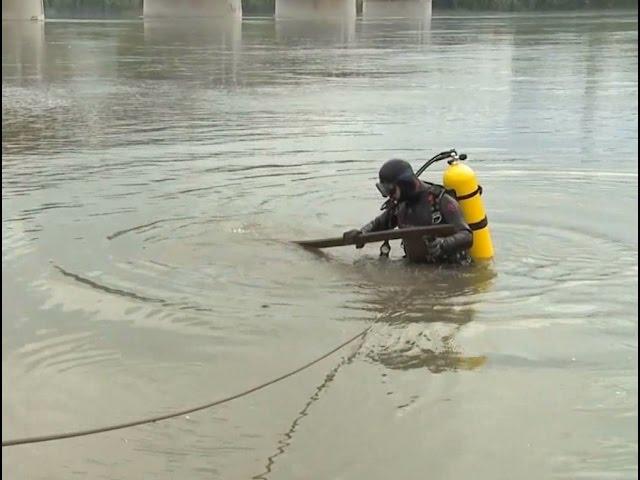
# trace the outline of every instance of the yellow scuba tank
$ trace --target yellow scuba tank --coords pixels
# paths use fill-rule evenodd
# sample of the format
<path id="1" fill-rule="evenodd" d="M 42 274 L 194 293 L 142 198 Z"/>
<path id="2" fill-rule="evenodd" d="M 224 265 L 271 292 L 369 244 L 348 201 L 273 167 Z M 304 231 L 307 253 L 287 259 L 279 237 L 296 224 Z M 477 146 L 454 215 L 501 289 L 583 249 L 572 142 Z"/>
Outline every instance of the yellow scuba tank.
<path id="1" fill-rule="evenodd" d="M 494 251 L 487 220 L 486 214 L 481 196 L 482 190 L 478 184 L 475 174 L 471 168 L 461 162 L 457 157 L 448 161 L 448 166 L 443 173 L 443 184 L 446 189 L 454 190 L 465 220 L 473 231 L 473 244 L 469 252 L 473 260 L 490 260 L 494 255 Z"/>

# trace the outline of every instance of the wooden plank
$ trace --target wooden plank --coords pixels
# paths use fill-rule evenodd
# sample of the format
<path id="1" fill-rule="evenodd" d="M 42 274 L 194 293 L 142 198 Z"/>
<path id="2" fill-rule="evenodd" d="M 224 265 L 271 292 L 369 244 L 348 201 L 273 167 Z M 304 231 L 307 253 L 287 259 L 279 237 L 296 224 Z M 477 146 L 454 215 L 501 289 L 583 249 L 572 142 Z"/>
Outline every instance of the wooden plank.
<path id="1" fill-rule="evenodd" d="M 402 239 L 414 237 L 439 237 L 448 236 L 455 233 L 455 228 L 451 225 L 433 225 L 435 226 L 413 227 L 398 229 L 386 230 L 362 234 L 359 240 L 366 244 L 367 243 L 398 239 Z M 292 242 L 307 248 L 326 248 L 353 245 L 359 243 L 354 240 L 346 240 L 341 237 L 334 237 L 332 238 L 318 239 L 314 240 L 298 241 Z"/>

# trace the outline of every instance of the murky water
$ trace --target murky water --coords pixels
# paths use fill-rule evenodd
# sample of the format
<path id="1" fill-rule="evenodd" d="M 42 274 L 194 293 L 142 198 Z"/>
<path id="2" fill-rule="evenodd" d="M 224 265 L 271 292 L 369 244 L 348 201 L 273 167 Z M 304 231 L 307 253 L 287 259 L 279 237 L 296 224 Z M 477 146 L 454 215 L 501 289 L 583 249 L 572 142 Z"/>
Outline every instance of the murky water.
<path id="1" fill-rule="evenodd" d="M 2 87 L 2 438 L 8 439 L 98 426 L 171 411 L 230 395 L 301 366 L 373 323 L 365 339 L 297 376 L 243 399 L 180 419 L 90 437 L 2 449 L 3 471 L 7 478 L 54 479 L 87 478 L 454 479 L 633 478 L 637 476 L 638 152 L 637 13 L 437 16 L 429 24 L 400 20 L 358 21 L 348 25 L 249 19 L 236 23 L 66 22 L 3 26 Z M 492 267 L 441 271 L 404 264 L 396 244 L 389 262 L 379 260 L 375 244 L 361 251 L 337 248 L 318 256 L 291 246 L 286 240 L 331 236 L 372 219 L 381 203 L 373 183 L 380 164 L 395 155 L 420 165 L 421 160 L 452 146 L 466 153 L 481 182 L 497 254 Z M 438 181 L 443 167 L 436 166 L 424 178 Z"/>

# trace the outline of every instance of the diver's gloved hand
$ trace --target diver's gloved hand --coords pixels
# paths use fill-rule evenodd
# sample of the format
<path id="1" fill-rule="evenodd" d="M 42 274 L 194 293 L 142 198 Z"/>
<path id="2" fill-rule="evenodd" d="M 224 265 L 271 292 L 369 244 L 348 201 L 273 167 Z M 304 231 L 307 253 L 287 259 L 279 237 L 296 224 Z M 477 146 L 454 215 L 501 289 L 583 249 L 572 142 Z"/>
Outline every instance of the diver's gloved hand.
<path id="1" fill-rule="evenodd" d="M 426 242 L 427 252 L 428 256 L 433 259 L 437 259 L 441 258 L 445 253 L 446 255 L 448 243 L 446 238 L 437 238 Z"/>
<path id="2" fill-rule="evenodd" d="M 350 241 L 354 242 L 357 249 L 363 248 L 365 244 L 361 241 L 362 231 L 358 229 L 353 229 L 343 233 L 343 239 L 346 241 Z"/>

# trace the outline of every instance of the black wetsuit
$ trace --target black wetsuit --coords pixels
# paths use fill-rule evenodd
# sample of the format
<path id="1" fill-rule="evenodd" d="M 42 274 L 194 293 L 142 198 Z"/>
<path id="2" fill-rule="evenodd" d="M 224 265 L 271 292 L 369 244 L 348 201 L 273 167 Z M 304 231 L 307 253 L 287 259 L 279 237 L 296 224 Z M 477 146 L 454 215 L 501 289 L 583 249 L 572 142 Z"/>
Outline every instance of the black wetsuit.
<path id="1" fill-rule="evenodd" d="M 403 242 L 404 254 L 410 261 L 417 262 L 466 264 L 472 263 L 468 251 L 473 242 L 473 235 L 471 229 L 464 219 L 458 203 L 442 186 L 421 182 L 421 187 L 408 198 L 400 201 L 397 205 L 388 208 L 380 215 L 361 229 L 365 233 L 389 229 L 444 224 L 449 224 L 455 227 L 455 233 L 444 238 L 443 253 L 437 258 L 431 258 L 428 254 L 426 242 L 433 239 L 408 239 Z"/>

